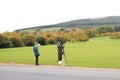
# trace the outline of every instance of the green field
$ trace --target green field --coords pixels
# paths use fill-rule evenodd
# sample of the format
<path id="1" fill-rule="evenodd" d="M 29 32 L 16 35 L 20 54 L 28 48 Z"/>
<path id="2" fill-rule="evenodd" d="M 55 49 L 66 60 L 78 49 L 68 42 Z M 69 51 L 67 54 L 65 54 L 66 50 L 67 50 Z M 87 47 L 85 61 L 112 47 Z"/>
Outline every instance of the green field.
<path id="1" fill-rule="evenodd" d="M 88 67 L 106 68 L 120 68 L 120 40 L 114 40 L 110 39 L 107 37 L 102 37 L 98 38 L 94 38 L 85 43 L 76 42 L 74 43 L 66 43 L 65 46 L 65 51 L 67 58 L 67 66 L 71 66 Z M 33 54 L 32 47 L 22 47 L 20 48 L 14 48 L 0 49 L 0 62 L 6 62 L 11 63 L 14 58 L 15 60 L 15 62 L 18 63 L 34 64 L 34 62 L 35 58 Z M 49 65 L 58 65 L 57 62 L 57 46 L 55 45 L 48 45 L 46 46 L 41 46 L 40 45 L 39 50 L 41 54 L 41 55 L 39 59 L 40 64 Z"/>

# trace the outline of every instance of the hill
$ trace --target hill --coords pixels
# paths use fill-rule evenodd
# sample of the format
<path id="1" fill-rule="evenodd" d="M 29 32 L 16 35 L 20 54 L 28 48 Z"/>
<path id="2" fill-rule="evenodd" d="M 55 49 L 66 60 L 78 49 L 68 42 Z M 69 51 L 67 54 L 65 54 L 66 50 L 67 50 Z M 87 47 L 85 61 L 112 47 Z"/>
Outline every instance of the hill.
<path id="1" fill-rule="evenodd" d="M 83 19 L 75 20 L 70 21 L 57 24 L 55 25 L 58 26 L 63 26 L 76 27 L 87 27 L 98 26 L 111 25 L 120 25 L 120 16 L 110 16 L 108 17 L 94 18 Z"/>
<path id="2" fill-rule="evenodd" d="M 89 27 L 104 26 L 108 25 L 111 26 L 120 26 L 120 16 L 109 16 L 107 17 L 93 18 L 82 19 L 74 20 L 69 21 L 56 24 L 51 25 L 39 26 L 27 28 L 15 30 L 15 31 L 24 30 L 31 30 L 35 29 L 34 30 L 39 29 L 42 30 L 40 29 L 47 28 L 57 28 L 55 27 L 59 28 L 57 27 L 61 28 L 65 28 L 63 27 L 70 28 L 74 28 Z"/>

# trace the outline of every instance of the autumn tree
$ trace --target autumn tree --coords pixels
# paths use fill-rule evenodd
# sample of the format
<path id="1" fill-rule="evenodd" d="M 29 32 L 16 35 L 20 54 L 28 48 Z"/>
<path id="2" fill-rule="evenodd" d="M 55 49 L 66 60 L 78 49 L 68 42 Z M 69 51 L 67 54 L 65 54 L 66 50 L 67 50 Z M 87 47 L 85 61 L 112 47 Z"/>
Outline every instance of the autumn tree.
<path id="1" fill-rule="evenodd" d="M 10 39 L 13 45 L 13 47 L 20 47 L 25 46 L 21 39 L 22 38 L 16 37 L 11 37 L 11 39 Z"/>
<path id="2" fill-rule="evenodd" d="M 0 48 L 9 48 L 13 46 L 13 45 L 9 38 L 2 35 L 0 35 Z"/>
<path id="3" fill-rule="evenodd" d="M 23 36 L 22 40 L 26 46 L 33 46 L 36 41 L 36 40 L 33 34 L 31 33 L 27 34 L 24 38 Z"/>
<path id="4" fill-rule="evenodd" d="M 81 42 L 85 42 L 89 40 L 88 36 L 85 34 L 84 34 L 80 36 L 80 40 Z"/>
<path id="5" fill-rule="evenodd" d="M 19 37 L 24 38 L 22 37 L 26 37 L 24 36 L 28 33 L 27 32 L 22 30 L 18 32 Z"/>
<path id="6" fill-rule="evenodd" d="M 120 34 L 118 33 L 110 33 L 109 35 L 110 39 L 120 39 Z"/>

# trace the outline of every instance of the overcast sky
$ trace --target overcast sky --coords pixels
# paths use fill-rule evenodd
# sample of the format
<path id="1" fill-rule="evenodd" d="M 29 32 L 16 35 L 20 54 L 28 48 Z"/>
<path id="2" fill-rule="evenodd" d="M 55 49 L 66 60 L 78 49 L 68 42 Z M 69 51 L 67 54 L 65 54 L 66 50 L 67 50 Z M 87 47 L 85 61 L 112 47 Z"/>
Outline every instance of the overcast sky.
<path id="1" fill-rule="evenodd" d="M 54 24 L 67 21 L 78 19 L 89 18 L 101 17 L 110 16 L 120 16 L 120 0 L 0 0 L 0 32 L 8 31 L 12 31 L 12 30 L 24 28 L 37 26 L 46 25 Z"/>

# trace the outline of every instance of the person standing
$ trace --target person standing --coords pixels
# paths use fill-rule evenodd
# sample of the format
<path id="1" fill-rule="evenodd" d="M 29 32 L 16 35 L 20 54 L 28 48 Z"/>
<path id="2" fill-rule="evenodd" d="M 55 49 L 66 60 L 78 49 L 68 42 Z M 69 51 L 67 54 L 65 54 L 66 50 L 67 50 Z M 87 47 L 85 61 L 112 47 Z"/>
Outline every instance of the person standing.
<path id="1" fill-rule="evenodd" d="M 58 51 L 58 64 L 61 64 L 62 62 L 63 49 L 64 47 L 61 41 L 58 41 L 57 45 Z"/>
<path id="2" fill-rule="evenodd" d="M 39 61 L 38 63 L 39 59 L 38 59 L 40 55 L 38 48 L 39 44 L 37 43 L 35 43 L 33 49 L 34 54 L 36 59 L 35 60 L 35 65 L 39 65 Z"/>

